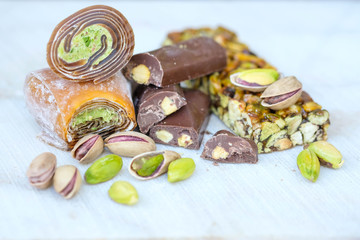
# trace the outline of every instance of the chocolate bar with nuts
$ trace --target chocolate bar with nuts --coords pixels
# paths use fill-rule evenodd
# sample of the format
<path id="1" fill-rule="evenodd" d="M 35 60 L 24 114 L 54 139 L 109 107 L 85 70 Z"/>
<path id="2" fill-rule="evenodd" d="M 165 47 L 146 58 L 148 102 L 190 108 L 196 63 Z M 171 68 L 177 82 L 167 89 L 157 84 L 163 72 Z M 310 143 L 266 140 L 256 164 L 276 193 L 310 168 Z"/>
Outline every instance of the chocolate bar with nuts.
<path id="1" fill-rule="evenodd" d="M 215 73 L 203 78 L 184 82 L 182 83 L 189 88 L 207 90 L 211 98 L 211 110 L 237 135 L 254 140 L 258 147 L 259 153 L 270 152 L 288 149 L 297 145 L 301 145 L 321 140 L 327 140 L 327 130 L 330 124 L 329 113 L 317 103 L 304 91 L 302 93 L 299 99 L 291 106 L 283 109 L 275 110 L 265 107 L 261 103 L 261 93 L 255 93 L 243 90 L 239 87 L 233 85 L 230 80 L 230 75 L 250 69 L 274 69 L 274 67 L 264 60 L 256 55 L 243 43 L 238 40 L 236 34 L 224 28 L 220 27 L 216 29 L 205 28 L 197 29 L 187 29 L 181 32 L 174 32 L 169 34 L 164 44 L 175 44 L 189 38 L 195 38 L 199 36 L 205 36 L 213 38 L 227 50 L 227 67 L 219 73 Z"/>
<path id="2" fill-rule="evenodd" d="M 250 140 L 237 136 L 226 130 L 221 130 L 216 132 L 213 137 L 206 142 L 201 157 L 205 159 L 226 163 L 258 163 L 258 151 L 257 146 L 254 141 Z"/>
<path id="3" fill-rule="evenodd" d="M 139 85 L 135 91 L 135 97 L 134 101 L 137 112 L 137 121 L 139 129 L 142 133 L 146 134 L 153 125 L 159 122 L 169 115 L 175 112 L 185 105 L 186 105 L 186 100 L 182 89 L 177 85 L 172 85 L 161 88 L 156 87 L 152 86 Z"/>
<path id="4" fill-rule="evenodd" d="M 140 84 L 152 84 L 159 87 L 163 87 L 169 85 L 179 83 L 182 81 L 201 77 L 223 69 L 226 67 L 226 54 L 225 49 L 218 44 L 213 39 L 205 37 L 199 37 L 170 46 L 166 46 L 150 52 L 138 54 L 133 56 L 128 64 L 124 69 L 124 73 L 127 78 L 135 81 Z"/>
<path id="5" fill-rule="evenodd" d="M 150 130 L 149 135 L 155 142 L 174 146 L 178 146 L 190 149 L 199 149 L 209 118 L 210 99 L 207 95 L 198 90 L 186 90 L 184 92 L 187 104 L 178 111 L 170 115 L 160 122 L 154 125 Z"/>

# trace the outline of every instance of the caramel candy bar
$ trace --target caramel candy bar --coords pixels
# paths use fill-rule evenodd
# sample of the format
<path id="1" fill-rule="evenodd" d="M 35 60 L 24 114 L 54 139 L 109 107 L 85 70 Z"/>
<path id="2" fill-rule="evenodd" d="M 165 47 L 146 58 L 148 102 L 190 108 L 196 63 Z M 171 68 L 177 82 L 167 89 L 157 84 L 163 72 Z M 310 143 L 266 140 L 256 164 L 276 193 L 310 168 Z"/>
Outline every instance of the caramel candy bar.
<path id="1" fill-rule="evenodd" d="M 219 162 L 228 163 L 258 163 L 258 149 L 254 141 L 250 140 L 237 136 L 226 130 L 221 130 L 216 132 L 214 136 L 206 142 L 204 149 L 201 156 L 202 158 Z"/>
<path id="2" fill-rule="evenodd" d="M 184 92 L 187 104 L 178 111 L 169 116 L 162 121 L 151 128 L 149 135 L 155 142 L 174 146 L 178 146 L 190 149 L 199 149 L 209 118 L 210 99 L 207 95 L 198 90 L 188 90 Z"/>
<path id="3" fill-rule="evenodd" d="M 178 110 L 187 103 L 182 89 L 177 85 L 172 85 L 162 88 L 151 86 L 139 85 L 135 92 L 135 97 L 134 101 L 137 109 L 137 120 L 139 128 L 142 133 L 146 134 L 152 126 Z"/>
<path id="4" fill-rule="evenodd" d="M 124 69 L 125 76 L 129 79 L 132 79 L 138 83 L 147 85 L 150 84 L 160 87 L 178 83 L 182 81 L 196 78 L 204 76 L 214 72 L 222 70 L 226 67 L 226 53 L 224 48 L 210 38 L 206 37 L 200 37 L 169 46 L 165 46 L 159 49 L 150 52 L 138 54 L 133 56 L 128 64 Z"/>

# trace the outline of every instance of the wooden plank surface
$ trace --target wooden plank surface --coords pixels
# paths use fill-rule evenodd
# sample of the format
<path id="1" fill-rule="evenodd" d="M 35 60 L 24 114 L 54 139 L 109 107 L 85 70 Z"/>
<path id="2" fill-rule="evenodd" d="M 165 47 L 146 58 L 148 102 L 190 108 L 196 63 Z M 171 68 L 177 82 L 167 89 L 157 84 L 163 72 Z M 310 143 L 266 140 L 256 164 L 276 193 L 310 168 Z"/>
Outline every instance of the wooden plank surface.
<path id="1" fill-rule="evenodd" d="M 197 166 L 195 173 L 189 180 L 173 184 L 167 182 L 166 175 L 150 181 L 142 182 L 131 177 L 127 170 L 129 159 L 124 158 L 124 167 L 115 179 L 95 186 L 84 185 L 76 197 L 70 200 L 64 200 L 51 189 L 39 191 L 28 184 L 25 173 L 30 161 L 41 152 L 52 151 L 58 158 L 58 165 L 75 164 L 83 175 L 88 166 L 80 165 L 70 157 L 69 153 L 57 150 L 38 141 L 36 137 L 40 130 L 26 109 L 22 91 L 24 79 L 27 73 L 47 66 L 45 56 L 46 44 L 55 25 L 64 18 L 81 8 L 98 2 L 10 1 L 0 3 L 1 14 L 0 39 L 0 132 L 2 136 L 0 140 L 0 239 L 52 239 L 99 238 L 103 239 L 122 238 L 187 238 L 280 239 L 335 239 L 360 238 L 360 153 L 359 128 L 360 110 L 359 106 L 360 4 L 355 1 L 321 2 L 282 2 L 277 1 L 233 2 L 169 2 L 163 1 L 107 2 L 111 6 L 120 10 L 133 26 L 136 38 L 135 53 L 157 48 L 169 31 L 192 27 L 223 25 L 232 29 L 258 54 L 268 60 L 286 75 L 296 75 L 303 83 L 304 89 L 331 114 L 331 125 L 328 133 L 329 139 L 343 154 L 346 164 L 339 170 L 322 168 L 317 183 L 310 183 L 300 175 L 296 165 L 296 158 L 302 147 L 297 147 L 288 151 L 260 155 L 258 165 L 240 165 L 222 164 L 217 166 L 200 158 L 200 151 L 171 148 L 195 159 Z M 141 199 L 137 205 L 130 207 L 115 204 L 107 197 L 107 191 L 114 180 L 130 181 L 138 190 Z M 226 127 L 213 115 L 207 130 L 213 133 Z M 168 148 L 159 144 L 159 149 Z"/>

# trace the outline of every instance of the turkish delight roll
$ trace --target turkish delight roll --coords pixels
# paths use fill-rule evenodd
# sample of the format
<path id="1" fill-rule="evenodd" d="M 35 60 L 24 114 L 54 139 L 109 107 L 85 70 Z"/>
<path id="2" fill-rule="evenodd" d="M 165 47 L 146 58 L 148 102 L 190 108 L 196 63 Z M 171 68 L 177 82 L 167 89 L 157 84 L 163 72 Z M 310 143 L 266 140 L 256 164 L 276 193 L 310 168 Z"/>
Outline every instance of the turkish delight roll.
<path id="1" fill-rule="evenodd" d="M 47 60 L 50 67 L 57 75 L 67 80 L 78 82 L 93 81 L 96 83 L 106 80 L 126 65 L 132 56 L 134 48 L 134 34 L 132 28 L 126 18 L 120 12 L 113 8 L 102 5 L 97 5 L 85 8 L 73 14 L 58 24 L 51 35 L 47 48 Z"/>
<path id="2" fill-rule="evenodd" d="M 46 68 L 41 70 L 35 71 L 27 75 L 25 83 L 25 97 L 27 105 L 31 113 L 43 130 L 40 139 L 49 144 L 64 150 L 68 150 L 72 148 L 78 140 L 87 134 L 94 133 L 106 137 L 116 131 L 124 131 L 131 130 L 136 127 L 135 113 L 127 81 L 120 72 L 110 78 L 106 81 L 96 85 L 92 82 L 76 83 L 62 79 L 50 69 Z"/>

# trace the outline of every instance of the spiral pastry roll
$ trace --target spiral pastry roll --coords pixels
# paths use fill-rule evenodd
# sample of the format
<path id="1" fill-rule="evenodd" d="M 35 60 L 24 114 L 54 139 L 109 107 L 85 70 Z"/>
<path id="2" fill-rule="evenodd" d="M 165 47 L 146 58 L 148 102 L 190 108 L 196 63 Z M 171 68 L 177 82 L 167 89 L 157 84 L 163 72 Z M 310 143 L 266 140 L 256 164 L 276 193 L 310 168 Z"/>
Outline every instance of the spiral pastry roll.
<path id="1" fill-rule="evenodd" d="M 89 133 L 94 133 L 106 137 L 116 131 L 124 131 L 131 130 L 136 126 L 135 113 L 127 81 L 120 72 L 110 78 L 106 81 L 99 84 L 94 84 L 93 82 L 77 83 L 65 80 L 61 78 L 48 68 L 35 71 L 27 75 L 25 83 L 25 99 L 29 110 L 43 130 L 40 139 L 51 145 L 61 149 L 68 150 L 72 148 L 79 139 Z"/>
<path id="2" fill-rule="evenodd" d="M 94 81 L 96 84 L 108 79 L 125 66 L 132 56 L 134 48 L 134 34 L 132 28 L 126 18 L 120 12 L 113 8 L 102 5 L 95 5 L 83 9 L 73 14 L 58 24 L 54 30 L 47 45 L 47 60 L 50 67 L 60 78 L 76 82 Z"/>

